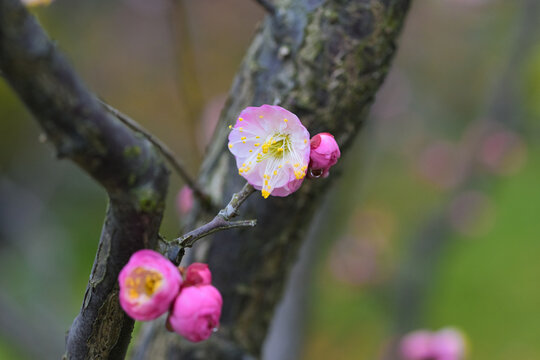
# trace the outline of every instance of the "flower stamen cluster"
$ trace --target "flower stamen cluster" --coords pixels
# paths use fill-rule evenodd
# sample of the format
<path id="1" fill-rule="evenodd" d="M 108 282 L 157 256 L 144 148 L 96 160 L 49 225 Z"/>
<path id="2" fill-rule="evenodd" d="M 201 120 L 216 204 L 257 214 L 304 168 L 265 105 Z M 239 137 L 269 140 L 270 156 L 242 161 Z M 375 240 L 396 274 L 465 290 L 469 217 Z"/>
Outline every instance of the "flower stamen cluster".
<path id="1" fill-rule="evenodd" d="M 242 111 L 236 122 L 229 136 L 229 149 L 236 157 L 239 174 L 257 189 L 261 191 L 262 196 L 266 199 L 269 195 L 278 196 L 286 196 L 297 190 L 306 175 L 309 162 L 309 133 L 294 114 L 278 106 L 263 105 L 259 107 L 249 107 Z"/>

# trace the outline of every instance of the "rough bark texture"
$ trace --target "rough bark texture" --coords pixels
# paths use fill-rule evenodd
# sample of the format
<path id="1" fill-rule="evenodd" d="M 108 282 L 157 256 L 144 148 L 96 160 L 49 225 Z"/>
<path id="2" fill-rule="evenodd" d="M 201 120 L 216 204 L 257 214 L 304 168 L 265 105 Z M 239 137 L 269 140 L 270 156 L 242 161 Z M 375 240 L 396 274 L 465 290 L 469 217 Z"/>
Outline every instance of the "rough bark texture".
<path id="1" fill-rule="evenodd" d="M 297 114 L 312 134 L 324 131 L 333 133 L 345 154 L 363 122 L 375 94 L 386 74 L 395 50 L 395 42 L 403 23 L 409 4 L 408 0 L 358 0 L 354 1 L 322 0 L 276 0 L 277 10 L 273 16 L 267 16 L 255 37 L 237 75 L 203 166 L 201 180 L 216 203 L 224 203 L 232 193 L 240 189 L 244 181 L 238 174 L 233 157 L 226 149 L 227 125 L 233 123 L 240 112 L 246 106 L 276 102 Z M 277 303 L 281 297 L 289 269 L 296 260 L 298 249 L 320 200 L 340 171 L 334 171 L 328 179 L 305 182 L 298 192 L 288 197 L 263 199 L 257 195 L 252 196 L 242 208 L 242 217 L 259 219 L 257 227 L 252 230 L 229 231 L 216 234 L 211 241 L 203 240 L 195 252 L 196 260 L 208 262 L 213 272 L 214 283 L 223 293 L 224 305 L 220 331 L 208 341 L 197 344 L 184 343 L 177 335 L 167 333 L 160 321 L 144 327 L 134 358 L 141 359 L 243 359 L 258 357 Z M 195 214 L 192 226 L 203 220 L 204 213 Z"/>
<path id="2" fill-rule="evenodd" d="M 58 157 L 70 159 L 75 162 L 106 189 L 110 200 L 95 260 L 81 310 L 66 336 L 66 357 L 72 359 L 124 359 L 134 322 L 120 309 L 118 298 L 117 275 L 132 253 L 142 248 L 154 248 L 156 243 L 158 227 L 161 221 L 168 178 L 168 173 L 159 155 L 147 140 L 133 132 L 105 111 L 97 100 L 85 87 L 36 22 L 18 0 L 0 0 L 0 65 L 3 75 L 34 115 L 57 150 Z"/>

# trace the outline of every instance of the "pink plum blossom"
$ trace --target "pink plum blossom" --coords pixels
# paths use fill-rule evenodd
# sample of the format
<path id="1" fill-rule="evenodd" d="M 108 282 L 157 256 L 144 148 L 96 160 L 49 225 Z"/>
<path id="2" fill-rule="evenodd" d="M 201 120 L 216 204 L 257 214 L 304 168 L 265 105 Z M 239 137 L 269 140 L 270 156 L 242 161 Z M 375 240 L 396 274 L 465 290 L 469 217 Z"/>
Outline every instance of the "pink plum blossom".
<path id="1" fill-rule="evenodd" d="M 234 126 L 229 126 L 232 130 L 229 135 L 229 149 L 235 157 L 239 172 L 256 190 L 261 190 L 262 196 L 266 199 L 269 195 L 283 197 L 292 193 L 299 188 L 307 172 L 310 151 L 309 140 L 309 134 L 296 115 L 279 106 L 263 105 L 259 107 L 248 107 L 241 112 Z"/>
<path id="2" fill-rule="evenodd" d="M 183 288 L 174 303 L 173 308 L 168 320 L 169 326 L 176 332 L 192 342 L 198 342 L 209 338 L 214 330 L 218 328 L 222 307 L 222 297 L 218 290 L 211 285 L 200 285 L 198 286 L 191 286 Z"/>
<path id="3" fill-rule="evenodd" d="M 207 264 L 201 263 L 193 263 L 186 268 L 185 275 L 185 280 L 183 284 L 183 287 L 198 285 L 210 285 L 211 283 L 212 277 L 211 273 Z"/>
<path id="4" fill-rule="evenodd" d="M 311 176 L 316 177 L 320 176 L 324 177 L 328 176 L 330 167 L 336 164 L 341 154 L 337 143 L 332 135 L 328 133 L 319 133 L 312 138 L 310 142 L 311 151 L 310 154 L 310 162 L 309 167 Z"/>
<path id="5" fill-rule="evenodd" d="M 435 332 L 423 330 L 411 332 L 402 339 L 400 346 L 400 353 L 403 358 L 407 360 L 460 360 L 464 359 L 466 347 L 465 341 L 463 335 L 457 330 L 450 328 L 445 328 Z"/>
<path id="6" fill-rule="evenodd" d="M 181 275 L 178 269 L 170 261 L 160 254 L 151 250 L 140 250 L 133 254 L 128 262 L 121 271 L 118 278 L 120 289 L 120 303 L 125 312 L 134 319 L 144 321 L 155 319 L 167 311 L 170 307 L 174 299 L 178 294 L 182 281 Z"/>
<path id="7" fill-rule="evenodd" d="M 178 210 L 181 215 L 186 215 L 192 208 L 194 203 L 193 196 L 193 192 L 191 188 L 185 184 L 179 192 L 177 196 L 177 206 Z"/>

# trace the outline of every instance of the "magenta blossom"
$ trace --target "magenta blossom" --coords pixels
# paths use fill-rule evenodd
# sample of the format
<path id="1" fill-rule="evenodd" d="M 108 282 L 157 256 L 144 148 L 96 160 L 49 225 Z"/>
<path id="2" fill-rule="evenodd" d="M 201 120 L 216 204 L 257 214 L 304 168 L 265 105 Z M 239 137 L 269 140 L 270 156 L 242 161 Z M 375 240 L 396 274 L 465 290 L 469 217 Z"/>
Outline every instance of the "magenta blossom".
<path id="1" fill-rule="evenodd" d="M 313 137 L 310 142 L 311 151 L 310 156 L 310 163 L 309 165 L 311 177 L 328 177 L 330 167 L 336 164 L 341 154 L 337 143 L 332 135 L 328 133 L 320 133 Z"/>
<path id="2" fill-rule="evenodd" d="M 185 275 L 185 280 L 183 284 L 183 287 L 198 285 L 210 285 L 212 280 L 212 276 L 210 271 L 208 265 L 203 263 L 193 263 L 186 268 Z"/>
<path id="3" fill-rule="evenodd" d="M 229 135 L 229 149 L 235 157 L 239 172 L 256 190 L 261 190 L 262 196 L 266 199 L 269 195 L 283 197 L 292 193 L 298 189 L 304 179 L 308 167 L 310 150 L 309 142 L 309 134 L 296 115 L 279 106 L 263 105 L 259 107 L 248 107 L 241 112 Z"/>
<path id="4" fill-rule="evenodd" d="M 221 295 L 217 289 L 211 285 L 201 285 L 197 286 L 191 286 L 183 288 L 174 303 L 173 308 L 168 320 L 168 323 L 175 332 L 183 336 L 190 341 L 195 342 L 199 342 L 209 338 L 214 330 L 218 328 L 222 307 L 222 299 Z"/>
<path id="5" fill-rule="evenodd" d="M 193 197 L 193 192 L 191 188 L 185 184 L 179 192 L 177 196 L 177 206 L 178 210 L 181 215 L 186 215 L 190 211 L 193 206 L 194 202 Z"/>
<path id="6" fill-rule="evenodd" d="M 160 254 L 151 250 L 140 250 L 133 254 L 128 262 L 121 271 L 118 278 L 120 289 L 120 303 L 125 312 L 134 319 L 145 321 L 155 319 L 167 311 L 177 294 L 182 283 L 182 279 L 179 270 L 170 261 Z"/>
<path id="7" fill-rule="evenodd" d="M 445 328 L 436 332 L 432 332 L 423 330 L 410 333 L 403 338 L 400 345 L 400 352 L 402 357 L 407 360 L 463 360 L 465 355 L 465 341 L 463 335 L 457 330 L 450 328 Z"/>

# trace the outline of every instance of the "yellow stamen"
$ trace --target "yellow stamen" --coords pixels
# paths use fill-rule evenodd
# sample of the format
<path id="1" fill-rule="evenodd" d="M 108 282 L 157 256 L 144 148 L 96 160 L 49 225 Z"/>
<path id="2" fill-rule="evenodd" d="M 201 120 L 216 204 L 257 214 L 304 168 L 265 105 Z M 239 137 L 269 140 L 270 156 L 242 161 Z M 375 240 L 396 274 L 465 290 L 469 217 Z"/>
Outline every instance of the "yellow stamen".
<path id="1" fill-rule="evenodd" d="M 268 191 L 263 189 L 261 192 L 263 197 L 263 198 L 267 199 L 270 194 Z"/>
<path id="2" fill-rule="evenodd" d="M 244 136 L 240 138 L 242 139 L 240 140 L 245 140 L 247 138 Z"/>
<path id="3" fill-rule="evenodd" d="M 262 119 L 264 117 L 261 115 L 258 117 Z"/>
<path id="4" fill-rule="evenodd" d="M 261 144 L 259 143 L 255 143 L 254 146 L 257 147 Z"/>
<path id="5" fill-rule="evenodd" d="M 243 121 L 244 119 L 243 118 L 239 118 L 238 121 Z"/>
<path id="6" fill-rule="evenodd" d="M 227 126 L 230 128 L 228 129 L 232 129 L 232 125 Z"/>
<path id="7" fill-rule="evenodd" d="M 231 148 L 233 147 L 233 144 L 230 144 L 228 145 L 230 149 Z"/>
<path id="8" fill-rule="evenodd" d="M 273 175 L 277 175 L 277 170 L 274 170 Z"/>
<path id="9" fill-rule="evenodd" d="M 288 118 L 287 120 L 285 117 L 284 122 L 288 122 Z"/>

